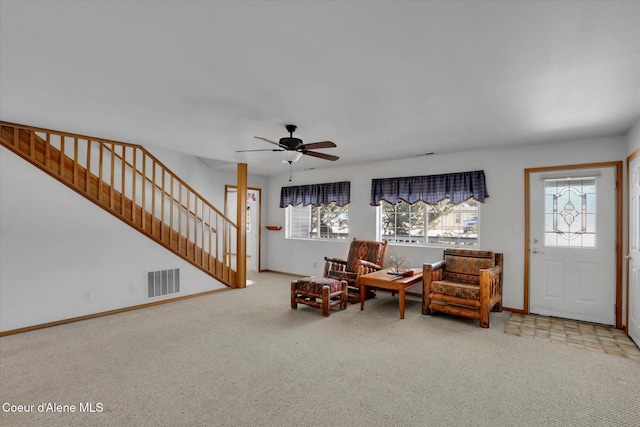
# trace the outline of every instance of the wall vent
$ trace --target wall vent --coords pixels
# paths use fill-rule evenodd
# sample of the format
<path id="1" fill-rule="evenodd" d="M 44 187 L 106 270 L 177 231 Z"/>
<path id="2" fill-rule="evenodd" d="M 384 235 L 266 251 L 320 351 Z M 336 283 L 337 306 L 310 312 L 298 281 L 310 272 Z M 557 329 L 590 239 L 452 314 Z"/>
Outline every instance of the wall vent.
<path id="1" fill-rule="evenodd" d="M 180 292 L 180 270 L 176 268 L 176 269 L 165 270 L 152 272 L 148 272 L 148 298 L 152 298 L 176 293 Z"/>

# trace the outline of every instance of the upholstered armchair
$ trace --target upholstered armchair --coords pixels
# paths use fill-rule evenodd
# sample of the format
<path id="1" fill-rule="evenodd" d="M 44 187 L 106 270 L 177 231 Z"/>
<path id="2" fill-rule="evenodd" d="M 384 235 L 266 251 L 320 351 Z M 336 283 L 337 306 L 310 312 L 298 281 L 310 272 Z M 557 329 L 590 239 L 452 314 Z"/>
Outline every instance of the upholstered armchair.
<path id="1" fill-rule="evenodd" d="M 479 326 L 483 328 L 489 328 L 489 311 L 502 312 L 502 300 L 503 254 L 488 251 L 453 249 L 445 249 L 443 260 L 433 264 L 425 263 L 423 267 L 423 314 L 428 315 L 435 311 L 479 320 Z"/>
<path id="2" fill-rule="evenodd" d="M 324 257 L 325 262 L 324 277 L 347 281 L 348 287 L 348 301 L 353 303 L 360 302 L 360 293 L 358 279 L 361 276 L 382 269 L 388 245 L 388 241 L 373 241 L 359 240 L 354 238 L 351 243 L 347 259 L 345 260 L 336 258 Z"/>

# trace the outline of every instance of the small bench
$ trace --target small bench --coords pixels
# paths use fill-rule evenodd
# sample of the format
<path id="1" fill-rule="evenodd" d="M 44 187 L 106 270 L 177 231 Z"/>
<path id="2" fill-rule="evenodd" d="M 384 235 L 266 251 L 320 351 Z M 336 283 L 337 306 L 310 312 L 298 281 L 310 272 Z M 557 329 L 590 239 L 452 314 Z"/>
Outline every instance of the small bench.
<path id="1" fill-rule="evenodd" d="M 296 310 L 298 303 L 322 309 L 322 315 L 326 317 L 330 316 L 330 308 L 339 304 L 342 310 L 346 309 L 347 297 L 347 281 L 328 278 L 322 278 L 311 276 L 291 281 L 291 308 Z"/>

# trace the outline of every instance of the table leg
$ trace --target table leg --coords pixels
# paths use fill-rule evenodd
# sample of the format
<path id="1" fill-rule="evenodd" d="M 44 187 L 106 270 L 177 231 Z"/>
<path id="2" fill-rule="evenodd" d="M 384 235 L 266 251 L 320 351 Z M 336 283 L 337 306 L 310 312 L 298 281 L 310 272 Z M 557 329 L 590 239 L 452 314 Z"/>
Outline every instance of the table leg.
<path id="1" fill-rule="evenodd" d="M 364 308 L 365 298 L 366 289 L 366 285 L 364 283 L 360 283 L 360 298 L 361 312 Z"/>
<path id="2" fill-rule="evenodd" d="M 404 319 L 405 311 L 405 293 L 406 293 L 404 288 L 403 288 L 399 290 L 399 305 L 400 315 L 400 319 Z"/>

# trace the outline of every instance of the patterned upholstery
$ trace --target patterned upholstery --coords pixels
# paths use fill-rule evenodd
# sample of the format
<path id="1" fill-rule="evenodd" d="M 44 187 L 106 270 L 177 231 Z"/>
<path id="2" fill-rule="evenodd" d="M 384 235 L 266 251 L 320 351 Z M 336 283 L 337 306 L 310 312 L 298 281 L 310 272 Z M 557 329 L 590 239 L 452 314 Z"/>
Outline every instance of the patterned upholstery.
<path id="1" fill-rule="evenodd" d="M 479 285 L 479 273 L 480 269 L 490 268 L 495 266 L 495 262 L 493 253 L 488 251 L 474 251 L 455 249 L 449 249 L 445 251 L 444 256 L 446 267 L 443 273 L 443 280 L 449 280 L 453 282 L 458 282 Z"/>
<path id="2" fill-rule="evenodd" d="M 296 281 L 296 289 L 299 291 L 303 291 L 309 293 L 314 293 L 321 294 L 323 285 L 329 286 L 330 293 L 334 293 L 342 290 L 342 283 L 340 280 L 336 280 L 328 278 L 322 278 L 311 276 L 312 277 L 301 278 Z"/>
<path id="3" fill-rule="evenodd" d="M 357 264 L 359 260 L 364 260 L 372 262 L 376 264 L 382 264 L 384 253 L 386 250 L 386 246 L 383 242 L 356 240 L 354 240 L 351 245 L 347 259 L 347 271 L 357 272 Z"/>
<path id="4" fill-rule="evenodd" d="M 433 292 L 457 297 L 479 299 L 479 284 L 474 284 L 458 283 L 442 280 L 444 281 L 436 281 L 431 283 L 431 291 Z"/>

